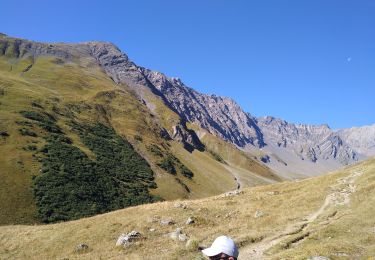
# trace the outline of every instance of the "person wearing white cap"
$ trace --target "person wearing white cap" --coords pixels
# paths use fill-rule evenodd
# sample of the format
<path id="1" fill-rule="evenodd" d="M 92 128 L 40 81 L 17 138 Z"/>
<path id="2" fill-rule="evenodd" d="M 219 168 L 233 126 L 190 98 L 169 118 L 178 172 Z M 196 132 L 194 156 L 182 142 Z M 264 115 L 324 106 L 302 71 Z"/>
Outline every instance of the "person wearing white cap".
<path id="1" fill-rule="evenodd" d="M 220 236 L 215 239 L 215 240 L 211 246 L 211 247 L 202 250 L 202 253 L 207 256 L 212 260 L 237 260 L 239 254 L 238 249 L 233 240 L 230 238 L 226 236 Z"/>

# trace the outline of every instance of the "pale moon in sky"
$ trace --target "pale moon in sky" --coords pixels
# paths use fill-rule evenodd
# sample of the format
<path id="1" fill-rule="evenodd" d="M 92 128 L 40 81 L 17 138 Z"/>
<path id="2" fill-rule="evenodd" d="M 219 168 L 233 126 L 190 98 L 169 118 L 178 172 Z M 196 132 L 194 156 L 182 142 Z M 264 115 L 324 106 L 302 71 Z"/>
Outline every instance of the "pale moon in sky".
<path id="1" fill-rule="evenodd" d="M 347 60 L 349 62 L 353 59 L 350 57 L 348 57 Z"/>

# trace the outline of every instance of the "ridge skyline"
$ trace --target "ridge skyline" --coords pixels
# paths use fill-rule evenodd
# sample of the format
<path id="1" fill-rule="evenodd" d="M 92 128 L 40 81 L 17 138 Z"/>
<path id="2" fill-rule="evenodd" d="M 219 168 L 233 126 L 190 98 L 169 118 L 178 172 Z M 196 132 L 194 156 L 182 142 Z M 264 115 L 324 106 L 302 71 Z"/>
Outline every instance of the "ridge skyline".
<path id="1" fill-rule="evenodd" d="M 22 1 L 17 4 L 10 2 L 4 3 L 3 8 L 9 11 L 0 17 L 3 31 L 8 34 L 45 42 L 80 42 L 95 39 L 113 42 L 128 54 L 134 62 L 172 76 L 177 75 L 188 85 L 203 93 L 215 93 L 221 96 L 231 96 L 247 111 L 258 117 L 270 115 L 292 122 L 315 124 L 327 123 L 334 129 L 373 124 L 375 117 L 371 97 L 375 96 L 375 77 L 373 72 L 375 67 L 374 37 L 373 26 L 375 19 L 371 12 L 375 6 L 370 0 L 359 3 L 337 1 L 328 2 L 320 0 L 309 3 L 292 1 L 282 4 L 276 1 L 270 5 L 264 2 L 239 1 L 235 3 L 213 1 L 181 3 L 168 0 L 161 3 L 145 1 L 116 3 L 116 9 L 111 5 L 103 5 L 95 1 L 90 4 L 90 12 L 86 12 L 87 5 L 68 0 L 64 4 L 75 7 L 58 14 L 50 5 L 37 8 L 38 4 Z M 24 8 L 20 14 L 19 23 L 12 22 L 14 13 L 19 13 L 20 3 Z M 33 19 L 25 19 L 32 12 Z"/>
<path id="2" fill-rule="evenodd" d="M 239 1 L 235 3 L 213 1 L 181 3 L 168 0 L 160 3 L 146 1 L 126 2 L 104 5 L 97 1 L 90 3 L 90 12 L 77 13 L 77 10 L 87 10 L 87 5 L 68 0 L 65 5 L 76 7 L 57 14 L 52 6 L 44 5 L 42 10 L 38 4 L 22 1 L 17 4 L 10 2 L 4 3 L 3 8 L 8 11 L 0 17 L 3 31 L 8 34 L 45 42 L 82 42 L 94 39 L 113 42 L 123 50 L 138 64 L 172 76 L 179 76 L 188 85 L 200 92 L 233 97 L 247 111 L 258 117 L 270 115 L 292 122 L 311 124 L 327 123 L 334 129 L 373 124 L 375 118 L 371 97 L 375 96 L 375 77 L 373 72 L 375 67 L 374 34 L 372 25 L 375 21 L 372 11 L 375 4 L 368 1 L 359 3 L 335 1 L 329 2 L 320 0 L 309 3 L 290 1 L 284 4 L 274 1 L 271 5 L 261 2 Z M 15 13 L 20 13 L 19 4 L 24 7 L 20 14 L 22 18 L 18 23 L 12 22 Z M 33 19 L 24 20 L 32 12 Z"/>
<path id="3" fill-rule="evenodd" d="M 350 125 L 346 127 L 334 127 L 335 123 L 323 121 L 310 122 L 304 121 L 301 119 L 290 120 L 288 115 L 284 115 L 282 116 L 269 113 L 269 115 L 267 111 L 264 111 L 260 114 L 248 109 L 233 95 L 223 95 L 219 93 L 213 92 L 207 92 L 189 84 L 190 83 L 185 84 L 186 80 L 178 75 L 169 75 L 163 71 L 162 71 L 142 65 L 136 62 L 134 62 L 133 58 L 129 58 L 128 52 L 123 50 L 120 46 L 115 43 L 111 41 L 104 40 L 91 40 L 75 42 L 55 41 L 46 41 L 32 40 L 22 37 L 14 36 L 4 32 L 0 32 L 0 34 L 10 38 L 20 39 L 29 41 L 34 42 L 46 44 L 55 44 L 74 45 L 79 44 L 100 43 L 104 43 L 113 45 L 117 49 L 122 53 L 126 55 L 130 61 L 135 63 L 138 66 L 156 72 L 160 73 L 164 75 L 169 79 L 174 79 L 180 81 L 184 86 L 200 93 L 204 95 L 222 98 L 231 100 L 238 104 L 245 113 L 249 113 L 253 117 L 257 119 L 269 117 L 285 121 L 288 123 L 300 126 L 328 126 L 328 128 L 335 132 L 345 129 L 358 128 L 375 125 L 375 121 L 369 121 L 369 123 L 357 125 Z M 250 104 L 252 101 L 250 98 Z"/>

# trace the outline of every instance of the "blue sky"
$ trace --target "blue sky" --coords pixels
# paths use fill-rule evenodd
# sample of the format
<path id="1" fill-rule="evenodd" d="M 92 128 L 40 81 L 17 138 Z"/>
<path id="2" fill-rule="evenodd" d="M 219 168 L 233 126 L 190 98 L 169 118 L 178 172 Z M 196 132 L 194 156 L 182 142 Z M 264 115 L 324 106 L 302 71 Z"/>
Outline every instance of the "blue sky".
<path id="1" fill-rule="evenodd" d="M 174 0 L 100 1 L 1 1 L 0 31 L 12 36 L 40 41 L 63 42 L 76 42 L 92 40 L 110 41 L 116 44 L 135 62 L 139 65 L 163 72 L 169 76 L 180 77 L 185 84 L 201 92 L 232 97 L 247 111 L 257 116 L 271 115 L 298 123 L 318 124 L 327 123 L 334 129 L 375 123 L 375 1 L 318 0 L 272 1 L 199 0 L 179 1 Z"/>

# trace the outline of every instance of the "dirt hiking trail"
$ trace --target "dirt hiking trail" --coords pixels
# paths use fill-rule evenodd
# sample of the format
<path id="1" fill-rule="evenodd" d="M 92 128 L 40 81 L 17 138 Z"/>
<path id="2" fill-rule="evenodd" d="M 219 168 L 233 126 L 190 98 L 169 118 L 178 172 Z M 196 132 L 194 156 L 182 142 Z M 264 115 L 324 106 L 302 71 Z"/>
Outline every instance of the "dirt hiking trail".
<path id="1" fill-rule="evenodd" d="M 336 206 L 341 205 L 346 205 L 350 203 L 350 195 L 356 191 L 356 187 L 355 182 L 357 178 L 363 174 L 364 170 L 357 170 L 352 172 L 346 177 L 338 179 L 336 183 L 330 187 L 334 190 L 334 191 L 327 195 L 323 203 L 320 208 L 313 212 L 302 221 L 297 223 L 293 223 L 289 225 L 281 232 L 265 238 L 259 242 L 244 246 L 245 247 L 240 248 L 240 254 L 239 259 L 250 259 L 254 260 L 261 259 L 267 259 L 268 257 L 266 251 L 274 246 L 282 243 L 283 248 L 288 248 L 297 245 L 310 235 L 314 230 L 309 228 L 310 224 L 318 220 L 319 216 L 323 215 Z M 325 219 L 320 221 L 325 225 L 330 223 L 328 222 L 333 220 Z M 331 217 L 335 216 L 338 211 L 334 211 Z M 292 236 L 297 237 L 291 240 Z"/>

